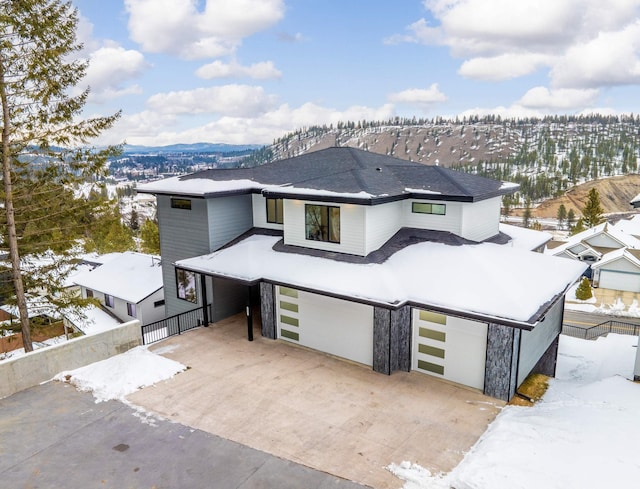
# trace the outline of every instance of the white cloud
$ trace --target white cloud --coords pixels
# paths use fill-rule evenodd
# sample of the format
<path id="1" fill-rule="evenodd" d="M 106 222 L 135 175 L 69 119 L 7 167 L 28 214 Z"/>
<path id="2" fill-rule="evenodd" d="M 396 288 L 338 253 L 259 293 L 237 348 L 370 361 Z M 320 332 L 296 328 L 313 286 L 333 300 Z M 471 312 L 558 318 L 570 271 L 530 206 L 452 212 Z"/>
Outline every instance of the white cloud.
<path id="1" fill-rule="evenodd" d="M 528 75 L 543 68 L 549 71 L 552 86 L 566 88 L 591 88 L 640 82 L 640 2 L 636 0 L 520 0 L 424 0 L 423 4 L 430 13 L 433 21 L 421 19 L 407 26 L 405 33 L 389 37 L 387 43 L 409 42 L 447 46 L 454 57 L 465 58 L 458 73 L 465 77 L 487 81 L 503 80 Z"/>
<path id="2" fill-rule="evenodd" d="M 255 79 L 268 79 L 281 78 L 282 74 L 271 61 L 255 63 L 249 66 L 244 66 L 234 62 L 226 64 L 218 60 L 200 67 L 196 72 L 196 75 L 201 78 L 206 79 L 233 78 L 247 77 Z"/>
<path id="3" fill-rule="evenodd" d="M 136 78 L 144 72 L 149 66 L 145 61 L 142 53 L 134 50 L 127 50 L 113 42 L 109 41 L 89 55 L 89 66 L 82 84 L 89 85 L 91 89 L 89 102 L 98 103 L 124 95 L 142 93 L 141 89 L 137 84 L 127 85 L 129 81 Z"/>
<path id="4" fill-rule="evenodd" d="M 567 87 L 597 87 L 605 85 L 619 85 L 640 83 L 640 21 L 636 20 L 633 24 L 618 32 L 601 32 L 595 38 L 583 43 L 578 43 L 568 49 L 562 59 L 551 69 L 551 81 L 554 86 Z"/>
<path id="5" fill-rule="evenodd" d="M 243 38 L 270 27 L 284 16 L 284 0 L 205 0 L 204 9 L 198 9 L 198 4 L 193 0 L 125 0 L 125 5 L 130 17 L 128 25 L 131 37 L 147 51 L 173 54 L 189 59 L 227 55 L 235 51 Z"/>
<path id="6" fill-rule="evenodd" d="M 599 92 L 597 89 L 554 89 L 550 90 L 545 87 L 536 87 L 529 90 L 516 104 L 526 108 L 544 110 L 549 112 L 566 111 L 571 111 L 586 106 L 590 106 L 596 102 Z"/>
<path id="7" fill-rule="evenodd" d="M 147 106 L 150 110 L 164 114 L 215 114 L 242 117 L 249 117 L 256 114 L 261 114 L 271 109 L 276 103 L 275 96 L 265 94 L 262 87 L 243 85 L 226 85 L 198 89 L 155 94 L 147 100 Z"/>
<path id="8" fill-rule="evenodd" d="M 437 103 L 444 102 L 448 99 L 445 94 L 440 91 L 437 83 L 433 83 L 428 89 L 418 89 L 416 88 L 404 90 L 403 91 L 389 94 L 388 98 L 391 102 L 405 104 L 423 106 L 430 106 Z"/>
<path id="9" fill-rule="evenodd" d="M 296 108 L 292 108 L 287 104 L 283 104 L 255 117 L 223 116 L 213 121 L 194 127 L 175 130 L 181 121 L 173 114 L 149 110 L 132 115 L 125 114 L 115 127 L 104 134 L 96 144 L 116 144 L 126 140 L 131 144 L 158 145 L 172 144 L 178 141 L 185 143 L 192 143 L 205 141 L 235 144 L 269 144 L 275 139 L 300 127 L 318 124 L 335 124 L 340 121 L 353 120 L 382 120 L 392 118 L 395 114 L 393 104 L 386 104 L 377 108 L 361 106 L 352 106 L 342 110 L 325 107 L 312 103 L 306 103 Z"/>
<path id="10" fill-rule="evenodd" d="M 553 57 L 534 53 L 523 53 L 519 54 L 511 53 L 507 53 L 492 57 L 476 57 L 466 61 L 462 64 L 458 72 L 462 76 L 479 80 L 490 81 L 495 81 L 515 78 L 529 74 L 546 65 L 550 64 Z"/>

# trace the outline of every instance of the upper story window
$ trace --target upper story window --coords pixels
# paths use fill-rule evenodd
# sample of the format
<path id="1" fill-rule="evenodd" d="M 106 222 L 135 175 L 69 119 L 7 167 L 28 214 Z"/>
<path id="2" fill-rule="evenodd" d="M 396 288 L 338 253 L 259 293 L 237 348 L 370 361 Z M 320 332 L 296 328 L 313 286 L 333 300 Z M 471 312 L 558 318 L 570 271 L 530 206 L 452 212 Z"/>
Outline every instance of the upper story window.
<path id="1" fill-rule="evenodd" d="M 91 298 L 94 297 L 93 290 L 89 289 L 86 289 L 86 296 L 87 298 Z"/>
<path id="2" fill-rule="evenodd" d="M 137 317 L 136 314 L 136 305 L 131 303 L 128 303 L 127 301 L 127 314 L 131 317 Z"/>
<path id="3" fill-rule="evenodd" d="M 180 209 L 191 210 L 191 199 L 179 198 L 171 198 L 171 208 Z"/>
<path id="4" fill-rule="evenodd" d="M 106 294 L 104 295 L 105 305 L 111 308 L 114 308 L 114 297 L 111 295 Z"/>
<path id="5" fill-rule="evenodd" d="M 196 276 L 194 272 L 181 269 L 176 269 L 177 297 L 184 300 L 194 303 L 197 303 L 196 285 Z"/>
<path id="6" fill-rule="evenodd" d="M 270 198 L 266 198 L 267 222 L 270 223 L 283 224 L 283 199 Z"/>
<path id="7" fill-rule="evenodd" d="M 340 243 L 340 207 L 332 206 L 305 204 L 305 216 L 306 238 L 308 240 L 322 241 L 336 243 Z"/>
<path id="8" fill-rule="evenodd" d="M 415 213 L 442 215 L 446 214 L 446 204 L 437 204 L 417 202 L 412 202 L 412 212 Z"/>

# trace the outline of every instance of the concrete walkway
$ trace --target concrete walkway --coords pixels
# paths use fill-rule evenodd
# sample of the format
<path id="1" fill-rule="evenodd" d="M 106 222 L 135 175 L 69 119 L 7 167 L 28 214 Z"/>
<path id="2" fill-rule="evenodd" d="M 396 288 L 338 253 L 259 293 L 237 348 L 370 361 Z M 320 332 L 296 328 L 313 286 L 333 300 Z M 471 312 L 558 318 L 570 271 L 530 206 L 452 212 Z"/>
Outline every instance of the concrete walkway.
<path id="1" fill-rule="evenodd" d="M 274 488 L 283 489 L 357 489 L 361 486 L 183 425 L 155 419 L 140 413 L 120 402 L 112 401 L 95 404 L 92 394 L 78 392 L 68 384 L 51 382 L 18 393 L 0 400 L 0 487 L 8 489 L 56 489 L 60 488 L 105 489 L 184 489 L 189 488 L 242 489 Z"/>
<path id="2" fill-rule="evenodd" d="M 280 341 L 263 339 L 256 328 L 254 342 L 247 342 L 245 316 L 237 316 L 207 328 L 203 328 L 166 340 L 150 349 L 191 367 L 172 379 L 128 396 L 131 402 L 170 419 L 319 470 L 380 489 L 401 487 L 402 483 L 384 468 L 392 462 L 412 461 L 437 472 L 451 470 L 478 439 L 505 403 L 417 372 L 397 372 L 390 376 L 375 373 L 369 368 Z"/>

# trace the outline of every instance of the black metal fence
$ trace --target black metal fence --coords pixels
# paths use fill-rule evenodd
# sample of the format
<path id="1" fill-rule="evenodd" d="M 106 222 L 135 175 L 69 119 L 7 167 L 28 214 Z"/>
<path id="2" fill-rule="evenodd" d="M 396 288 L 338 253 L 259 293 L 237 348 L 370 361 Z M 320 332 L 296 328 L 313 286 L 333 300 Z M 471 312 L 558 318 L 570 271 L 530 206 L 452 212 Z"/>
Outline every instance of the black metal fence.
<path id="1" fill-rule="evenodd" d="M 143 344 L 147 345 L 161 340 L 204 325 L 204 320 L 203 307 L 199 308 L 172 316 L 159 321 L 142 326 L 142 334 Z M 207 305 L 208 317 L 212 318 L 212 310 L 211 305 Z"/>
<path id="2" fill-rule="evenodd" d="M 599 324 L 585 328 L 566 324 L 563 325 L 562 334 L 563 334 L 584 339 L 594 339 L 609 333 L 613 333 L 638 336 L 640 333 L 640 325 L 616 320 L 610 320 Z"/>

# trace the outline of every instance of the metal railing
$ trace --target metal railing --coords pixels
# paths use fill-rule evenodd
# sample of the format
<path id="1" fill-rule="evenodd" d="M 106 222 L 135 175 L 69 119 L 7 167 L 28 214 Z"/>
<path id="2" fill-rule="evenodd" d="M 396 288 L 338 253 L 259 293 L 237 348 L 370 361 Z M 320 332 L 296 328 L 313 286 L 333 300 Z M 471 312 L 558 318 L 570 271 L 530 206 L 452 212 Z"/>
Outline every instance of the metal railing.
<path id="1" fill-rule="evenodd" d="M 614 320 L 610 320 L 599 324 L 585 328 L 566 324 L 563 323 L 562 334 L 579 338 L 591 340 L 609 333 L 613 333 L 638 336 L 640 335 L 640 325 L 637 324 Z"/>
<path id="2" fill-rule="evenodd" d="M 203 307 L 198 308 L 182 313 L 142 326 L 142 336 L 143 344 L 147 345 L 175 335 L 178 335 L 186 331 L 199 327 L 204 326 L 204 322 Z M 207 305 L 208 317 L 212 318 L 212 309 L 211 304 Z"/>

